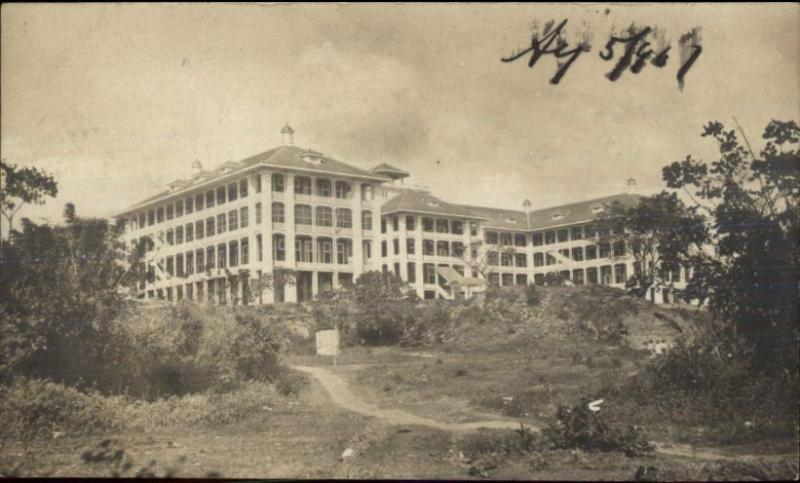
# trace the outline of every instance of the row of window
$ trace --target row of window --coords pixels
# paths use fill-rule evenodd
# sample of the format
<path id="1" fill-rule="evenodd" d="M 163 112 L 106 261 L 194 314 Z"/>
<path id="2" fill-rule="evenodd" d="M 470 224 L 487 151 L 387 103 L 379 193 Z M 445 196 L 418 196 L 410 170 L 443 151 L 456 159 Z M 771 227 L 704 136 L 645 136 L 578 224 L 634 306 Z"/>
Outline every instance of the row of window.
<path id="1" fill-rule="evenodd" d="M 238 210 L 232 210 L 227 213 L 223 213 L 213 216 L 180 226 L 168 229 L 164 232 L 165 236 L 164 241 L 170 245 L 179 245 L 185 242 L 187 243 L 230 231 L 234 231 L 240 228 L 245 228 L 249 226 L 249 207 L 242 207 Z M 139 241 L 140 251 L 146 248 L 148 252 L 153 248 L 152 244 L 145 244 L 143 236 Z M 260 203 L 256 205 L 256 215 L 255 223 L 260 224 L 262 220 Z"/>
<path id="2" fill-rule="evenodd" d="M 140 213 L 132 221 L 132 229 L 142 228 L 183 216 L 198 211 L 228 202 L 247 197 L 248 193 L 248 179 L 243 179 L 236 182 L 197 194 L 164 206 Z M 256 192 L 261 192 L 260 176 L 256 176 Z"/>
<path id="3" fill-rule="evenodd" d="M 311 177 L 299 176 L 295 176 L 293 188 L 295 194 L 304 195 L 310 195 L 314 194 L 321 197 L 330 197 L 334 194 L 336 198 L 343 199 L 347 199 L 351 197 L 352 187 L 349 182 L 339 181 L 332 183 L 330 179 L 318 178 L 313 183 Z M 285 192 L 284 175 L 275 172 L 272 176 L 272 192 Z"/>
<path id="4" fill-rule="evenodd" d="M 532 242 L 533 246 L 539 246 L 560 243 L 588 238 L 592 238 L 606 234 L 606 233 L 590 225 L 585 227 L 581 226 L 556 230 L 541 232 L 535 232 L 532 236 Z M 522 233 L 509 233 L 505 232 L 485 231 L 485 241 L 489 244 L 497 244 L 505 246 L 526 246 L 526 236 Z"/>
<path id="5" fill-rule="evenodd" d="M 340 264 L 349 264 L 353 255 L 353 243 L 351 239 L 340 239 L 334 240 L 330 238 L 318 238 L 315 240 L 310 237 L 302 236 L 295 237 L 295 261 L 306 263 L 319 263 L 330 264 L 334 263 L 334 248 L 335 250 L 335 263 Z M 285 236 L 278 234 L 273 235 L 273 256 L 276 261 L 281 261 L 285 260 Z M 364 241 L 364 249 L 367 254 L 370 250 L 369 241 Z"/>
<path id="6" fill-rule="evenodd" d="M 249 239 L 246 237 L 241 239 L 209 246 L 205 248 L 165 257 L 162 268 L 167 274 L 181 278 L 215 268 L 221 269 L 249 264 Z M 261 239 L 259 235 L 257 239 L 259 261 L 262 255 Z M 149 272 L 149 278 L 152 283 L 155 278 L 155 271 L 151 268 Z"/>
<path id="7" fill-rule="evenodd" d="M 436 219 L 426 217 L 421 218 L 422 229 L 424 232 L 462 235 L 464 232 L 464 222 L 460 220 Z M 399 232 L 400 222 L 400 217 L 393 216 L 389 218 L 385 217 L 381 218 L 381 233 L 387 233 L 387 224 L 391 222 L 394 233 Z M 412 215 L 407 215 L 404 220 L 407 231 L 414 231 L 416 227 L 416 218 Z M 478 230 L 478 226 L 476 222 L 469 222 L 471 236 L 477 236 Z"/>

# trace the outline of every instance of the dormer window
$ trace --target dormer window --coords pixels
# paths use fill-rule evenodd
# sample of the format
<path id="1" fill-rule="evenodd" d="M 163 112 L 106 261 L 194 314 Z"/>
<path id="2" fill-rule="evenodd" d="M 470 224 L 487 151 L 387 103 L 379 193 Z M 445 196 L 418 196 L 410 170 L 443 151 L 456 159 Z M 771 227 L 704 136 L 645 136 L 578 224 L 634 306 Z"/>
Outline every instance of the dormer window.
<path id="1" fill-rule="evenodd" d="M 552 220 L 556 221 L 564 218 L 567 216 L 568 212 L 564 210 L 560 210 L 562 211 L 557 211 L 552 213 L 551 216 Z"/>
<path id="2" fill-rule="evenodd" d="M 604 207 L 601 205 L 595 205 L 591 207 L 593 215 L 594 214 L 598 214 L 604 211 Z"/>
<path id="3" fill-rule="evenodd" d="M 517 220 L 513 218 L 508 217 L 503 220 L 507 223 L 513 224 L 517 224 Z"/>
<path id="4" fill-rule="evenodd" d="M 304 152 L 302 156 L 303 161 L 307 162 L 314 165 L 320 165 L 324 163 L 324 161 L 322 153 L 316 152 L 311 150 L 307 150 L 309 151 Z"/>
<path id="5" fill-rule="evenodd" d="M 441 206 L 440 203 L 433 201 L 427 201 L 426 204 L 430 207 L 437 208 Z"/>

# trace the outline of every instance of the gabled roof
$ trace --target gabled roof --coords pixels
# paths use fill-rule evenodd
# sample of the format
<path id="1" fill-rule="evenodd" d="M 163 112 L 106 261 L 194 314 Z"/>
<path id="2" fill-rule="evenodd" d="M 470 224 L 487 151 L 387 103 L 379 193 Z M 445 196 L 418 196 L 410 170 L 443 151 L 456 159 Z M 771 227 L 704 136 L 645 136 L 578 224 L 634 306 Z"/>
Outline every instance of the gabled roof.
<path id="1" fill-rule="evenodd" d="M 596 218 L 598 214 L 598 210 L 602 210 L 604 205 L 618 202 L 625 206 L 632 206 L 638 203 L 642 196 L 634 194 L 618 194 L 589 200 L 532 211 L 530 214 L 530 227 L 535 230 L 548 228 L 586 221 Z"/>
<path id="2" fill-rule="evenodd" d="M 448 203 L 424 191 L 409 189 L 395 196 L 382 205 L 381 210 L 381 214 L 389 214 L 399 212 L 405 212 L 436 215 L 451 216 L 473 219 L 483 219 L 484 217 L 477 214 L 462 206 L 454 204 Z"/>
<path id="3" fill-rule="evenodd" d="M 370 172 L 378 174 L 386 174 L 391 176 L 389 177 L 407 177 L 411 174 L 403 170 L 395 167 L 386 163 L 382 163 L 370 169 Z"/>
<path id="4" fill-rule="evenodd" d="M 172 184 L 185 182 L 186 186 L 173 190 L 163 191 L 136 204 L 122 212 L 118 216 L 134 211 L 157 200 L 184 193 L 193 189 L 204 183 L 211 182 L 223 176 L 255 166 L 260 165 L 308 172 L 357 177 L 379 181 L 390 181 L 386 177 L 370 172 L 316 152 L 291 145 L 283 145 L 240 161 L 227 161 L 214 169 L 208 171 L 206 176 L 174 182 Z M 317 163 L 313 163 L 304 159 L 303 154 L 313 153 L 321 160 Z"/>

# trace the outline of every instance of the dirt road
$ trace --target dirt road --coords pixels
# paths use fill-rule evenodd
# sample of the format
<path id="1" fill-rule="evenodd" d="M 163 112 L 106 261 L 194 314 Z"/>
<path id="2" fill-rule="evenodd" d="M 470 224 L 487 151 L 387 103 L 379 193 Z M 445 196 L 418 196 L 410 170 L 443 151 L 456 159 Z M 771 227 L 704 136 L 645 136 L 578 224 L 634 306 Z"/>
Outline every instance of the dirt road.
<path id="1" fill-rule="evenodd" d="M 335 403 L 349 410 L 379 419 L 387 423 L 397 425 L 420 425 L 446 431 L 458 432 L 473 431 L 484 428 L 491 429 L 520 429 L 520 422 L 506 419 L 501 419 L 463 423 L 449 423 L 418 416 L 401 410 L 393 409 L 383 409 L 367 403 L 352 392 L 347 384 L 342 378 L 325 368 L 304 366 L 292 366 L 297 370 L 310 374 L 326 389 Z M 535 427 L 528 427 L 533 431 L 540 431 Z"/>

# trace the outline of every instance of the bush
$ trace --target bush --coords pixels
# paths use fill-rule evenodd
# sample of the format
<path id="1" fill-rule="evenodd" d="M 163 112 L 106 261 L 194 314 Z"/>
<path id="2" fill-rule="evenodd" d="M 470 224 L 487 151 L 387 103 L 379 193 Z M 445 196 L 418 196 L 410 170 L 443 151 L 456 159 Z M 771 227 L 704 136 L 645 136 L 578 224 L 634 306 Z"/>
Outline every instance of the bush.
<path id="1" fill-rule="evenodd" d="M 360 276 L 355 285 L 354 292 L 356 311 L 356 332 L 365 343 L 372 345 L 395 344 L 399 342 L 406 329 L 407 325 L 413 321 L 414 311 L 414 305 L 407 295 L 407 285 L 394 273 L 366 272 Z"/>
<path id="2" fill-rule="evenodd" d="M 108 400 L 96 392 L 84 393 L 62 384 L 42 380 L 18 378 L 12 385 L 0 385 L 0 425 L 3 429 L 3 438 L 26 440 L 40 437 L 51 438 L 56 432 L 74 435 L 83 435 L 118 429 L 123 426 L 123 419 L 116 414 L 113 407 L 113 400 Z"/>
<path id="3" fill-rule="evenodd" d="M 572 408 L 563 405 L 559 406 L 556 416 L 558 420 L 543 431 L 545 438 L 557 449 L 574 449 L 608 451 L 622 451 L 629 456 L 636 456 L 654 451 L 654 447 L 648 442 L 642 430 L 629 425 L 623 430 L 609 426 L 601 412 L 592 412 L 588 406 L 589 401 L 585 399 Z"/>
<path id="4" fill-rule="evenodd" d="M 528 284 L 525 289 L 526 299 L 527 305 L 532 307 L 535 306 L 539 306 L 541 302 L 541 295 L 533 284 Z"/>
<path id="5" fill-rule="evenodd" d="M 498 456 L 521 455 L 544 449 L 543 439 L 537 434 L 532 432 L 529 428 L 520 423 L 520 428 L 512 432 L 508 431 L 486 431 L 465 436 L 460 442 L 459 446 L 465 455 L 472 459 L 482 458 L 488 456 Z"/>

